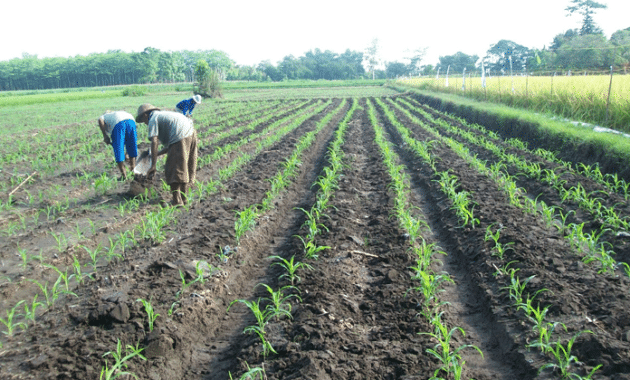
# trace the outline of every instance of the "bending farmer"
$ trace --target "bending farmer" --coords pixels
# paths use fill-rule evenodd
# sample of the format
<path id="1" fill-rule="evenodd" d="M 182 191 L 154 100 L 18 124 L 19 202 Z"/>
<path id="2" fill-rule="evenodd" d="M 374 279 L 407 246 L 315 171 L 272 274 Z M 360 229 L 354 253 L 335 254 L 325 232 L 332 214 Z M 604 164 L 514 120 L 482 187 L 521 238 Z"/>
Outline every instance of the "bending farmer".
<path id="1" fill-rule="evenodd" d="M 125 157 L 124 146 L 129 157 L 129 164 L 132 172 L 134 168 L 137 155 L 137 140 L 136 125 L 132 115 L 124 111 L 118 111 L 112 112 L 108 111 L 98 119 L 98 123 L 104 138 L 104 142 L 109 145 L 112 144 L 116 162 L 124 180 L 126 180 L 127 176 L 124 165 Z"/>
<path id="2" fill-rule="evenodd" d="M 199 95 L 194 95 L 192 98 L 183 100 L 176 105 L 176 109 L 184 115 L 191 116 L 194 108 L 196 105 L 201 103 L 202 97 Z"/>
<path id="3" fill-rule="evenodd" d="M 150 104 L 142 104 L 138 109 L 137 122 L 148 124 L 148 136 L 151 143 L 151 167 L 146 174 L 149 176 L 156 172 L 157 157 L 167 153 L 165 167 L 165 179 L 172 192 L 172 206 L 187 204 L 186 193 L 196 178 L 197 154 L 197 135 L 191 120 L 179 113 L 167 111 L 162 111 Z M 164 148 L 158 152 L 158 139 Z"/>

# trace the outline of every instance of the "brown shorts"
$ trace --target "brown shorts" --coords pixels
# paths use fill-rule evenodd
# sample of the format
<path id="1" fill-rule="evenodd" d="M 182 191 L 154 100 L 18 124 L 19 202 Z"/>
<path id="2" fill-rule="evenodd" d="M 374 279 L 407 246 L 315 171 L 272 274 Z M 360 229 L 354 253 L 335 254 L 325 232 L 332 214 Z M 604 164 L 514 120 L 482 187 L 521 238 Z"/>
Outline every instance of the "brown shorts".
<path id="1" fill-rule="evenodd" d="M 197 158 L 198 154 L 196 130 L 192 135 L 179 141 L 169 146 L 165 166 L 165 179 L 168 184 L 179 183 L 192 184 L 196 176 Z"/>

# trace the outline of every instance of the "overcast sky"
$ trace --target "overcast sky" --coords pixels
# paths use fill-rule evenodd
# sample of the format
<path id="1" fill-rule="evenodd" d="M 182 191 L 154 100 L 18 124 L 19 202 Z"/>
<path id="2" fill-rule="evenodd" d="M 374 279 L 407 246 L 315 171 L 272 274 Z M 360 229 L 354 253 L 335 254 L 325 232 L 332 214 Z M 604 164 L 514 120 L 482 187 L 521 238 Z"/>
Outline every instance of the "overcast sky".
<path id="1" fill-rule="evenodd" d="M 581 16 L 566 17 L 570 0 L 526 0 L 522 1 L 488 0 L 454 0 L 450 1 L 406 0 L 369 1 L 341 0 L 230 0 L 218 2 L 211 0 L 161 1 L 113 0 L 96 1 L 74 0 L 32 0 L 27 1 L 6 1 L 2 6 L 0 61 L 21 57 L 23 52 L 44 57 L 66 57 L 118 49 L 128 52 L 139 52 L 150 46 L 164 51 L 217 49 L 226 52 L 238 65 L 253 65 L 267 59 L 275 64 L 289 54 L 298 57 L 315 48 L 341 53 L 348 49 L 362 52 L 376 37 L 379 41 L 381 57 L 386 61 L 402 60 L 413 49 L 428 47 L 425 64 L 435 64 L 441 56 L 462 52 L 483 56 L 490 46 L 503 38 L 531 48 L 542 48 L 549 45 L 556 34 L 581 26 Z M 617 30 L 630 27 L 630 0 L 598 0 L 609 8 L 598 10 L 593 19 L 608 37 Z"/>

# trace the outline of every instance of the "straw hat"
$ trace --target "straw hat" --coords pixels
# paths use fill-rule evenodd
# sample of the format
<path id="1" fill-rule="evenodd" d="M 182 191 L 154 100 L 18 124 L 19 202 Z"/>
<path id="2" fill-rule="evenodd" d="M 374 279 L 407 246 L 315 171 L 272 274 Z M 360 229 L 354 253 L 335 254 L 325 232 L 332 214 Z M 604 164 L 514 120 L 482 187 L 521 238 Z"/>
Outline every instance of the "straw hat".
<path id="1" fill-rule="evenodd" d="M 194 95 L 192 98 L 196 104 L 197 104 L 201 103 L 202 99 L 203 98 L 199 95 Z"/>
<path id="2" fill-rule="evenodd" d="M 145 113 L 156 110 L 160 111 L 159 110 L 158 108 L 148 103 L 146 103 L 141 105 L 138 109 L 136 118 L 136 122 L 140 122 L 140 120 L 143 116 Z"/>

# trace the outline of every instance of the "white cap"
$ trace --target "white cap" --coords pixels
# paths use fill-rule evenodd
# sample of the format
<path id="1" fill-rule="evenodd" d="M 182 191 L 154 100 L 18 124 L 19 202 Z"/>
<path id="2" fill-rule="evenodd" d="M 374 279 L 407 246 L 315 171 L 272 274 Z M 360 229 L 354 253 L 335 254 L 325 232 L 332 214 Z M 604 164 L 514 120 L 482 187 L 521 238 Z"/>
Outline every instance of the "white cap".
<path id="1" fill-rule="evenodd" d="M 201 103 L 202 97 L 199 95 L 195 95 L 191 98 L 195 101 L 194 102 L 198 104 Z"/>

